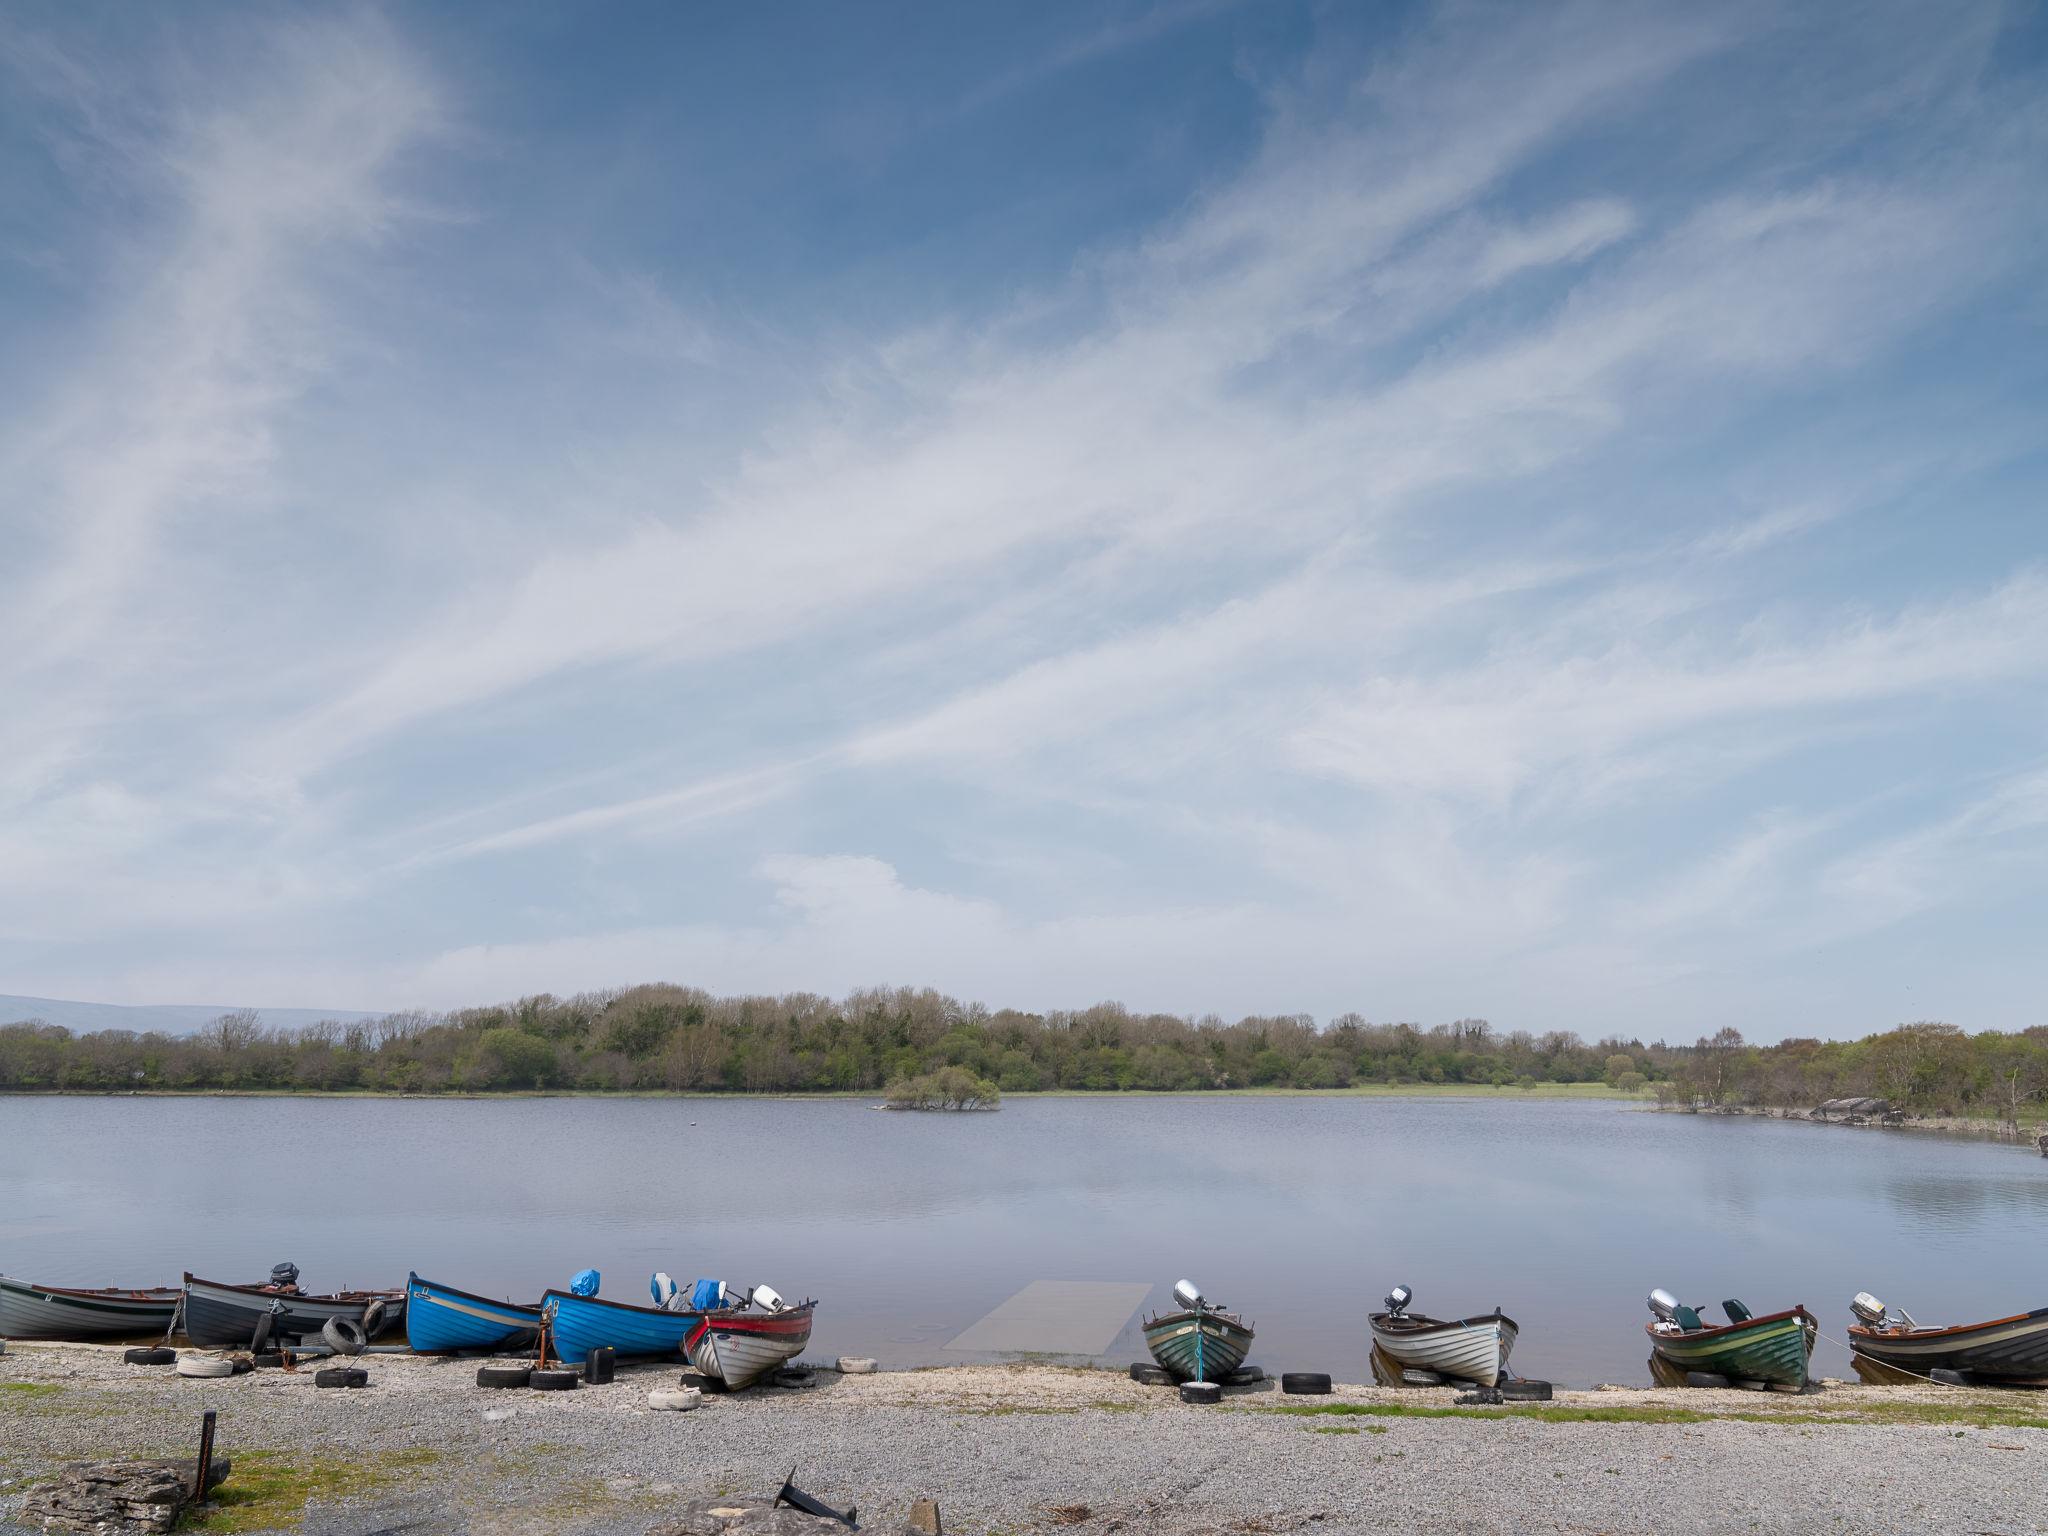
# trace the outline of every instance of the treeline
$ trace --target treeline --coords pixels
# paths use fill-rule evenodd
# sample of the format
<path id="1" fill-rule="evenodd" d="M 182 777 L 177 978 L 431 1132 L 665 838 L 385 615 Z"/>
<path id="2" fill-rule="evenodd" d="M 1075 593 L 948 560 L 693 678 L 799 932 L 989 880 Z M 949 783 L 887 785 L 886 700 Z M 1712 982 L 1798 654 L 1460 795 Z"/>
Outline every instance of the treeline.
<path id="1" fill-rule="evenodd" d="M 190 1037 L 110 1031 L 79 1034 L 35 1020 L 0 1026 L 0 1090 L 348 1090 L 419 1093 L 569 1089 L 600 1091 L 869 1092 L 956 1066 L 1006 1093 L 1046 1090 L 1195 1091 L 1252 1087 L 1328 1089 L 1370 1084 L 1522 1085 L 1599 1082 L 1691 1103 L 1796 1105 L 1852 1093 L 1879 1095 L 1924 1112 L 1982 1113 L 2030 1101 L 2048 1087 L 2048 1027 L 2014 1035 L 1967 1035 L 1949 1025 L 1915 1024 L 1857 1042 L 1794 1041 L 1750 1048 L 1733 1029 L 1685 1047 L 1610 1036 L 1590 1045 L 1572 1032 L 1499 1031 L 1482 1018 L 1435 1025 L 1372 1022 L 1349 1013 L 1320 1026 L 1306 1014 L 1222 1019 L 1134 1013 L 1118 1004 L 1036 1014 L 964 1004 L 931 990 L 866 990 L 837 1001 L 814 995 L 723 998 L 682 986 L 652 985 L 559 998 L 543 995 L 491 1007 L 272 1031 L 251 1013 L 226 1014 Z"/>

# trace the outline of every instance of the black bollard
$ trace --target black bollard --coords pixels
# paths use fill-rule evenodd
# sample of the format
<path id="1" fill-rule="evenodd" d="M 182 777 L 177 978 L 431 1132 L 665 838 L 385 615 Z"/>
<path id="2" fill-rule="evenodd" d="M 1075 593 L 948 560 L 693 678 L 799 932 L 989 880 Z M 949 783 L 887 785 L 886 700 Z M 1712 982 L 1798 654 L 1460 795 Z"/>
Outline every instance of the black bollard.
<path id="1" fill-rule="evenodd" d="M 216 1424 L 216 1411 L 208 1410 L 203 1413 L 202 1430 L 197 1465 L 193 1502 L 197 1503 L 205 1501 L 211 1470 Z"/>

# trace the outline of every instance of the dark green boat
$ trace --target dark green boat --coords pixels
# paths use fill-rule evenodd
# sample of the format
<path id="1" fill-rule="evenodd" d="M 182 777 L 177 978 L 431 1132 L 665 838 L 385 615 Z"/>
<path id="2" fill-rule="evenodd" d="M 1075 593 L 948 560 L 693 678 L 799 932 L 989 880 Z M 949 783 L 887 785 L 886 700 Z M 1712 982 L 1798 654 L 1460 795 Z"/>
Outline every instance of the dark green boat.
<path id="1" fill-rule="evenodd" d="M 1806 1386 L 1808 1367 L 1818 1321 L 1801 1306 L 1777 1313 L 1754 1317 L 1740 1301 L 1730 1300 L 1722 1304 L 1731 1321 L 1725 1326 L 1707 1326 L 1694 1308 L 1679 1305 L 1663 1291 L 1653 1293 L 1651 1307 L 1658 1319 L 1646 1326 L 1655 1358 L 1679 1372 L 1706 1372 L 1736 1380 L 1755 1381 L 1795 1389 Z"/>
<path id="2" fill-rule="evenodd" d="M 1147 1320 L 1142 1327 L 1146 1344 L 1156 1363 L 1178 1382 L 1219 1382 L 1242 1365 L 1253 1341 L 1254 1330 L 1238 1316 L 1204 1301 L 1189 1281 L 1182 1280 L 1175 1288 L 1175 1298 L 1183 1309 Z"/>

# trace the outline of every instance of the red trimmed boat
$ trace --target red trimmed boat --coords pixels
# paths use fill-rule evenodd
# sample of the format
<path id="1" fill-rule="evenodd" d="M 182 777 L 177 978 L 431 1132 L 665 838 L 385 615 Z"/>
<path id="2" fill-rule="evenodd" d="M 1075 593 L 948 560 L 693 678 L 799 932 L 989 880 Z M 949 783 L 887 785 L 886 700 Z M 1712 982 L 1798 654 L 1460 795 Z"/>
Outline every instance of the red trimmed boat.
<path id="1" fill-rule="evenodd" d="M 692 1365 L 704 1375 L 720 1379 L 732 1390 L 742 1390 L 801 1354 L 811 1336 L 816 1302 L 809 1301 L 762 1311 L 752 1307 L 721 1308 L 706 1312 L 684 1340 L 684 1352 Z M 758 1304 L 762 1292 L 754 1292 Z"/>

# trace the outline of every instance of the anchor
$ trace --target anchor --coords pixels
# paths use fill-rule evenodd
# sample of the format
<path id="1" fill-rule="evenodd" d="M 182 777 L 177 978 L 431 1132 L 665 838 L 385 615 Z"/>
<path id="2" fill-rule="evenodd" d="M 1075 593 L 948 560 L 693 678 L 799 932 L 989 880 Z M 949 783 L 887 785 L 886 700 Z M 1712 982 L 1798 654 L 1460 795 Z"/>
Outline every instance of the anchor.
<path id="1" fill-rule="evenodd" d="M 840 1522 L 850 1529 L 857 1529 L 857 1509 L 850 1508 L 843 1514 L 796 1487 L 793 1480 L 797 1468 L 793 1465 L 790 1474 L 773 1501 L 773 1506 L 788 1505 L 811 1515 Z"/>

